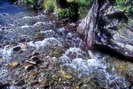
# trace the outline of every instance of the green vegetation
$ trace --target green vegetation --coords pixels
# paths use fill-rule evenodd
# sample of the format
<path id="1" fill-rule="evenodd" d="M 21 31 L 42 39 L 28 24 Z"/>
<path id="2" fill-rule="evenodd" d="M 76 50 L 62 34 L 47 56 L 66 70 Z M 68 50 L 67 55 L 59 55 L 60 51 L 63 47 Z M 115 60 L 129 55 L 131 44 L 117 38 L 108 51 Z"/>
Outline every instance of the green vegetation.
<path id="1" fill-rule="evenodd" d="M 23 0 L 26 1 L 28 3 L 34 3 L 34 0 Z"/>
<path id="2" fill-rule="evenodd" d="M 77 19 L 85 17 L 87 13 L 89 8 L 90 8 L 91 5 L 93 0 L 67 0 L 68 4 L 69 2 L 69 7 L 67 8 L 59 8 L 56 3 L 56 0 L 44 0 L 44 2 L 42 6 L 44 6 L 42 7 L 48 10 L 48 11 L 53 12 L 53 11 L 57 13 L 60 18 L 74 20 L 72 21 L 76 21 Z M 115 7 L 120 10 L 127 12 L 129 14 L 133 14 L 133 0 L 115 0 Z M 35 0 L 25 0 L 25 1 L 34 5 L 35 4 Z"/>
<path id="3" fill-rule="evenodd" d="M 55 8 L 54 11 L 58 14 L 59 18 L 60 18 L 72 21 L 76 21 L 77 20 L 79 16 L 78 12 L 78 8 L 79 8 L 77 3 L 71 3 L 69 7 L 67 8 Z"/>
<path id="4" fill-rule="evenodd" d="M 53 11 L 58 14 L 59 18 L 68 19 L 74 21 L 75 21 L 79 18 L 85 17 L 85 16 L 87 13 L 92 1 L 94 0 L 67 0 L 68 4 L 69 2 L 69 7 L 67 8 L 59 8 L 56 4 L 56 0 L 44 0 L 44 2 L 42 6 L 44 7 L 42 8 L 44 8 L 51 12 L 52 11 Z M 30 3 L 34 5 L 35 5 L 35 0 L 24 0 L 25 2 Z"/>
<path id="5" fill-rule="evenodd" d="M 132 13 L 133 15 L 133 0 L 116 0 L 116 8 L 124 11 L 130 14 Z"/>
<path id="6" fill-rule="evenodd" d="M 47 9 L 49 11 L 53 11 L 57 13 L 59 17 L 59 18 L 68 19 L 74 21 L 75 21 L 79 18 L 80 18 L 84 17 L 87 13 L 92 1 L 93 0 L 67 0 L 68 4 L 69 2 L 69 7 L 67 8 L 60 8 L 56 6 L 56 0 L 45 0 L 43 4 L 43 8 Z"/>
<path id="7" fill-rule="evenodd" d="M 88 10 L 91 6 L 93 0 L 76 0 L 74 1 L 78 3 L 80 7 L 79 8 L 79 12 L 80 18 L 81 18 L 85 17 L 88 11 Z"/>
<path id="8" fill-rule="evenodd" d="M 43 4 L 43 8 L 44 8 L 50 11 L 54 11 L 55 6 L 56 2 L 56 0 L 45 0 Z"/>
<path id="9" fill-rule="evenodd" d="M 68 9 L 76 8 L 78 8 L 77 12 L 78 11 L 79 18 L 81 18 L 85 17 L 88 11 L 88 10 L 90 7 L 93 0 L 66 0 L 71 3 L 75 3 L 79 6 L 78 7 L 76 6 L 75 5 Z M 74 17 L 74 13 L 70 13 L 72 14 L 72 17 Z M 75 11 L 71 10 L 69 10 L 73 12 Z M 75 10 L 77 9 L 73 9 Z M 75 6 L 75 7 L 74 8 L 74 6 Z M 71 16 L 71 15 L 70 14 L 70 16 Z"/>

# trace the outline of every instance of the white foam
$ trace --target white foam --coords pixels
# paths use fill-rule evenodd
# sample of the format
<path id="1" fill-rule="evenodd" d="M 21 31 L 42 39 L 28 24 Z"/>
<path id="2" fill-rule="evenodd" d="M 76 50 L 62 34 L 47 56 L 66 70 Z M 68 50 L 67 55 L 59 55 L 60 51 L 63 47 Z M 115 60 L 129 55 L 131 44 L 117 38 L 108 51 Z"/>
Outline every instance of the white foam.
<path id="1" fill-rule="evenodd" d="M 26 24 L 27 25 L 21 26 L 22 29 L 32 27 L 30 26 Z"/>
<path id="2" fill-rule="evenodd" d="M 6 62 L 10 60 L 11 60 L 13 52 L 12 50 L 14 50 L 8 46 L 5 46 L 3 50 L 2 48 L 0 52 L 1 53 L 3 60 L 4 58 Z"/>
<path id="3" fill-rule="evenodd" d="M 47 52 L 60 47 L 61 48 L 62 47 L 62 43 L 60 41 L 53 37 L 49 38 L 47 38 L 41 41 L 32 42 L 34 41 L 32 41 L 27 43 L 27 47 L 29 48 L 24 49 L 26 48 L 22 48 L 22 49 L 26 54 L 28 51 L 28 54 L 31 49 L 33 51 L 34 50 L 38 50 L 39 52 L 43 52 L 47 53 Z M 17 55 L 16 54 L 15 52 L 14 54 L 13 49 L 15 47 L 6 46 L 2 49 L 1 47 L 0 52 L 0 54 L 4 60 L 8 61 L 8 62 L 13 59 L 13 55 L 14 57 L 15 55 L 17 56 L 18 55 L 18 57 L 20 53 L 17 53 Z M 20 47 L 21 47 L 21 46 L 19 43 Z M 33 47 L 33 50 L 32 49 Z"/>
<path id="4" fill-rule="evenodd" d="M 38 49 L 45 47 L 50 47 L 55 46 L 53 47 L 58 46 L 62 47 L 62 43 L 53 37 L 50 38 L 47 38 L 41 41 L 34 42 L 32 41 L 28 43 L 28 46 L 30 46 L 34 47 Z"/>

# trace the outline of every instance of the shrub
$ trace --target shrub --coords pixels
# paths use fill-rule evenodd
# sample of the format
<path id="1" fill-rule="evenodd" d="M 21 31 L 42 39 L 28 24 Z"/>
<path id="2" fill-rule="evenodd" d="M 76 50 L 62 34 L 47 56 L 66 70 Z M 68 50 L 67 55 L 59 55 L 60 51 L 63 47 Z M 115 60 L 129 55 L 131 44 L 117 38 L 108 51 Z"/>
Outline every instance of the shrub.
<path id="1" fill-rule="evenodd" d="M 69 2 L 73 2 L 77 3 L 79 7 L 78 10 L 79 17 L 81 18 L 85 17 L 88 11 L 88 10 L 91 6 L 93 0 L 66 0 Z"/>
<path id="2" fill-rule="evenodd" d="M 65 19 L 69 19 L 71 21 L 76 21 L 78 18 L 79 17 L 78 12 L 78 5 L 75 3 L 71 3 L 70 7 L 62 9 L 61 8 L 57 8 L 56 7 L 55 12 L 57 12 L 58 16 L 61 18 Z"/>
<path id="3" fill-rule="evenodd" d="M 64 9 L 59 8 L 55 8 L 55 12 L 57 12 L 59 17 L 62 18 L 68 19 L 72 21 L 75 21 L 79 19 L 80 18 L 85 17 L 91 4 L 92 0 L 67 0 L 68 4 L 69 2 L 69 7 Z"/>

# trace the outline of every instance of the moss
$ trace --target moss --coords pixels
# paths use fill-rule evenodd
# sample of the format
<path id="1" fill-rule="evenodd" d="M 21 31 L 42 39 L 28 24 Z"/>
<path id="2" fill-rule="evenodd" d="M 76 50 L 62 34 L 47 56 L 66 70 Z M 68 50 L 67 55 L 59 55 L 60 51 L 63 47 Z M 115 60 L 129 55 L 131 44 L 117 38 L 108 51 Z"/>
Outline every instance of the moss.
<path id="1" fill-rule="evenodd" d="M 117 28 L 118 26 L 118 29 L 122 29 L 126 28 L 131 25 L 133 24 L 133 20 L 129 18 L 128 23 L 122 23 L 118 24 Z"/>
<path id="2" fill-rule="evenodd" d="M 54 11 L 55 6 L 56 2 L 56 0 L 45 0 L 43 4 L 43 8 L 44 8 L 50 11 Z"/>
<path id="3" fill-rule="evenodd" d="M 122 23 L 118 25 L 118 27 L 117 25 L 118 29 L 122 29 L 127 27 L 129 25 L 126 23 Z"/>
<path id="4" fill-rule="evenodd" d="M 68 80 L 73 78 L 73 76 L 71 74 L 67 73 L 62 69 L 58 71 L 62 78 L 67 79 Z"/>
<path id="5" fill-rule="evenodd" d="M 50 54 L 49 52 L 49 56 L 53 57 L 57 57 L 57 58 L 61 56 L 62 56 L 63 51 L 60 49 L 55 49 L 57 50 L 53 50 Z"/>
<path id="6" fill-rule="evenodd" d="M 80 19 L 81 18 L 85 17 L 88 12 L 88 7 L 87 9 L 84 5 L 84 7 L 80 7 L 79 9 L 79 13 L 78 11 L 79 14 Z"/>

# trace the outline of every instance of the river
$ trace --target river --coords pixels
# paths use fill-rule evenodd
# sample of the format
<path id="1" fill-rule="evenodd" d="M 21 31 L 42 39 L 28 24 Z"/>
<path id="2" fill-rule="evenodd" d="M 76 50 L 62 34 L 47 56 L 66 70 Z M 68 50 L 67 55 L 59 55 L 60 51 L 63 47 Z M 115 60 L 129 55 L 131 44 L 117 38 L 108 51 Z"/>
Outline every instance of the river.
<path id="1" fill-rule="evenodd" d="M 84 47 L 84 43 L 77 33 L 68 29 L 67 30 L 63 27 L 56 27 L 55 21 L 51 20 L 44 14 L 38 14 L 31 10 L 24 7 L 15 5 L 7 0 L 1 0 L 0 3 L 0 88 L 3 89 L 81 89 L 76 87 L 79 85 L 83 89 L 133 89 L 129 81 L 126 76 L 120 73 L 122 71 L 126 72 L 132 70 L 132 64 L 129 63 L 110 56 L 104 53 L 100 52 L 96 50 L 94 51 L 89 50 L 87 51 L 81 49 Z M 61 63 L 61 71 L 59 67 L 59 70 L 57 63 L 55 67 L 55 64 L 57 61 Z M 68 72 L 75 76 L 71 80 L 71 75 L 65 74 Z M 67 69 L 63 71 L 62 67 Z M 27 70 L 28 68 L 33 68 L 29 70 Z M 37 60 L 38 65 L 36 64 L 36 60 Z M 55 76 L 57 79 L 53 79 Z M 48 81 L 49 85 L 46 84 Z M 44 86 L 45 84 L 48 86 Z M 42 62 L 38 62 L 39 61 L 38 60 Z"/>

